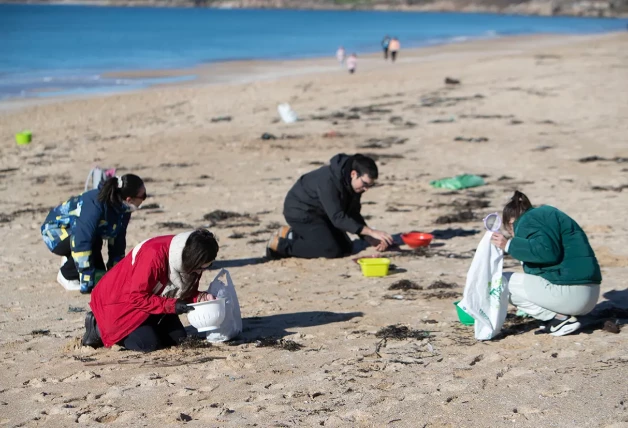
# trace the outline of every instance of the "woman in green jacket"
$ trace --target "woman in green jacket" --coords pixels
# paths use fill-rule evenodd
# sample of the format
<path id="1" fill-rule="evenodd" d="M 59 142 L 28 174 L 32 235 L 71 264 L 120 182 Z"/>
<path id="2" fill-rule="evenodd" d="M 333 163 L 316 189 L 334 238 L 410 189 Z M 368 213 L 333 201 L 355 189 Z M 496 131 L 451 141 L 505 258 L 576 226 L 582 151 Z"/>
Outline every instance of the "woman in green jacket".
<path id="1" fill-rule="evenodd" d="M 504 273 L 510 291 L 510 302 L 524 312 L 535 318 L 546 322 L 541 331 L 556 336 L 561 336 L 575 332 L 581 326 L 576 316 L 588 314 L 595 306 L 599 297 L 602 277 L 599 265 L 585 233 L 577 223 L 563 212 L 550 206 L 533 207 L 527 196 L 517 190 L 503 211 L 503 223 L 506 230 L 513 238 L 507 239 L 500 233 L 493 233 L 492 243 L 521 262 L 525 273 Z"/>

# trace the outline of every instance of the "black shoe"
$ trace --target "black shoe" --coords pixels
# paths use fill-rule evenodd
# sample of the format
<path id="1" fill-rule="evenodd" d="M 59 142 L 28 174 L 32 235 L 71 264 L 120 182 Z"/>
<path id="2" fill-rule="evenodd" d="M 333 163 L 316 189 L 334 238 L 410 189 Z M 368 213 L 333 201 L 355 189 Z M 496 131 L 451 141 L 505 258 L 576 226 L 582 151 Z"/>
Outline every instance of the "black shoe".
<path id="1" fill-rule="evenodd" d="M 90 311 L 86 313 L 85 322 L 85 327 L 86 331 L 83 337 L 81 342 L 83 346 L 89 346 L 93 348 L 98 348 L 104 346 L 97 325 L 93 312 Z"/>

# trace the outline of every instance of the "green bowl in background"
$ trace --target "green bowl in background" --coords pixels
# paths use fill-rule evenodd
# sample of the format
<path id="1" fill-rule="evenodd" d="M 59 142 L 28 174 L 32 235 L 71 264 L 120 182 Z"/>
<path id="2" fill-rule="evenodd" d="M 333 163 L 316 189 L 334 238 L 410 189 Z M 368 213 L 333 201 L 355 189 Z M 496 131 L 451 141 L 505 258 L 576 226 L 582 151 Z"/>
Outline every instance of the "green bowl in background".
<path id="1" fill-rule="evenodd" d="M 459 301 L 455 301 L 457 302 L 454 302 L 459 320 L 463 325 L 474 325 L 475 319 L 468 314 L 462 309 L 458 306 Z"/>
<path id="2" fill-rule="evenodd" d="M 25 145 L 29 144 L 32 140 L 32 133 L 29 131 L 22 131 L 22 132 L 15 134 L 15 139 L 17 144 L 20 145 Z"/>

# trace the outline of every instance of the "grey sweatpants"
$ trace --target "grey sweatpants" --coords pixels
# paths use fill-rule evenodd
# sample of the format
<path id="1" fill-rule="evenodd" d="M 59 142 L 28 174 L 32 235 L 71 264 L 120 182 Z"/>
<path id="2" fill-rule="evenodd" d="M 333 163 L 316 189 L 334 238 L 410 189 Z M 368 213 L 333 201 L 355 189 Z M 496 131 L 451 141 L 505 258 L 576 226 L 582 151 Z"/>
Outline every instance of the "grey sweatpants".
<path id="1" fill-rule="evenodd" d="M 539 320 L 547 321 L 553 318 L 558 314 L 569 315 L 586 315 L 596 306 L 601 289 L 599 284 L 573 285 L 556 285 L 539 276 L 520 273 L 504 272 L 503 277 L 507 281 L 510 294 L 510 303 L 522 311 Z"/>

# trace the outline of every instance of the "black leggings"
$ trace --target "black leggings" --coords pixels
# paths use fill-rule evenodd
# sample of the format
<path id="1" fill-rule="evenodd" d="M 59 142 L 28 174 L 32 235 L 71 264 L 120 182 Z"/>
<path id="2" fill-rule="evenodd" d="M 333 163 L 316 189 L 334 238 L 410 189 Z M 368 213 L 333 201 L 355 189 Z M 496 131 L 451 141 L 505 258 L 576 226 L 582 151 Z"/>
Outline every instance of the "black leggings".
<path id="1" fill-rule="evenodd" d="M 51 251 L 57 255 L 67 257 L 67 262 L 59 269 L 66 280 L 79 280 L 79 276 L 74 259 L 72 258 L 71 243 L 71 237 L 68 237 L 61 242 Z M 106 270 L 104 261 L 102 256 L 103 238 L 96 236 L 92 244 L 92 250 L 91 263 L 96 270 Z"/>
<path id="2" fill-rule="evenodd" d="M 119 343 L 127 349 L 142 352 L 151 352 L 155 350 L 178 345 L 187 335 L 184 327 L 177 314 L 165 314 L 163 315 L 150 315 L 148 319 Z"/>
<path id="3" fill-rule="evenodd" d="M 397 51 L 391 51 L 390 53 L 392 62 L 394 62 L 396 59 L 397 55 Z"/>
<path id="4" fill-rule="evenodd" d="M 334 227 L 329 220 L 320 218 L 311 222 L 305 223 L 294 221 L 287 219 L 288 223 L 292 229 L 292 239 L 281 239 L 278 248 L 278 253 L 282 256 L 304 258 L 338 258 L 350 254 L 352 246 L 351 241 L 345 232 Z"/>

